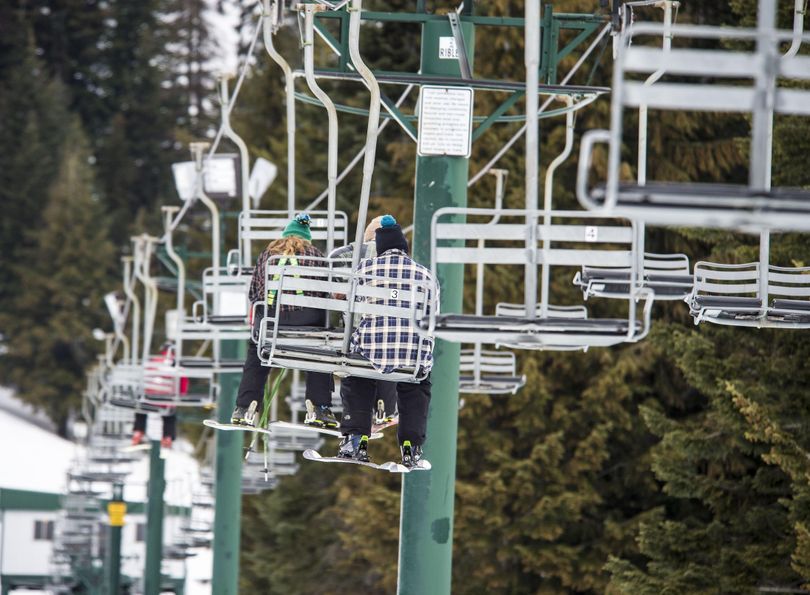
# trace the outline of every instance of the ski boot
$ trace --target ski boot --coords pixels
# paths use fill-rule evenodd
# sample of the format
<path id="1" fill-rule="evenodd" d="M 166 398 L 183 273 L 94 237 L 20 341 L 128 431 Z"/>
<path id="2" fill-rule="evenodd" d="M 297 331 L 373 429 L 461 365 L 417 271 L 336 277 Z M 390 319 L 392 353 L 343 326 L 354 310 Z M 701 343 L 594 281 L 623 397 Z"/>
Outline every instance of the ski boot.
<path id="1" fill-rule="evenodd" d="M 306 400 L 307 414 L 305 415 L 304 424 L 310 426 L 325 428 L 337 428 L 339 424 L 336 418 L 329 407 L 325 405 L 315 406 L 310 400 Z"/>
<path id="2" fill-rule="evenodd" d="M 145 434 L 143 431 L 137 430 L 133 432 L 132 441 L 132 446 L 137 446 L 142 444 L 144 440 Z"/>
<path id="3" fill-rule="evenodd" d="M 396 418 L 396 414 L 392 413 L 388 414 L 385 409 L 385 402 L 381 399 L 377 401 L 377 407 L 374 416 L 374 425 L 385 426 L 389 424 Z"/>
<path id="4" fill-rule="evenodd" d="M 173 442 L 173 440 L 171 436 L 163 436 L 161 440 L 161 448 L 164 449 L 171 449 Z"/>
<path id="5" fill-rule="evenodd" d="M 401 444 L 402 465 L 410 469 L 417 466 L 422 457 L 422 449 L 421 445 L 412 445 L 410 441 L 406 440 Z"/>
<path id="6" fill-rule="evenodd" d="M 252 401 L 249 407 L 245 408 L 238 405 L 235 408 L 231 416 L 231 423 L 235 425 L 250 426 L 254 426 L 255 424 L 256 413 L 258 406 L 258 401 Z"/>
<path id="7" fill-rule="evenodd" d="M 342 458 L 353 459 L 362 462 L 369 462 L 368 448 L 368 435 L 349 434 L 344 436 L 341 440 L 337 457 Z"/>

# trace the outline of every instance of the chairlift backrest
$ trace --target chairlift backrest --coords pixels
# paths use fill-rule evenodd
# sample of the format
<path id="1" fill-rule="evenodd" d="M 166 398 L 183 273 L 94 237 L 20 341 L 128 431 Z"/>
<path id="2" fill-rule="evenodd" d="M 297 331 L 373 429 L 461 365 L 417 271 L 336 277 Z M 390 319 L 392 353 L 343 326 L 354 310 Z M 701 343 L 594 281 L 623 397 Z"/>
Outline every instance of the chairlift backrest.
<path id="1" fill-rule="evenodd" d="M 548 315 L 557 318 L 588 319 L 588 313 L 585 305 L 577 306 L 568 306 L 548 305 L 547 308 Z M 526 308 L 524 304 L 497 303 L 495 312 L 496 316 L 511 317 L 525 317 Z M 538 304 L 536 311 L 537 316 L 540 316 L 541 309 Z"/>
<path id="2" fill-rule="evenodd" d="M 346 267 L 333 268 L 267 264 L 266 291 L 281 293 L 278 304 L 342 312 L 349 312 L 349 301 L 346 296 L 353 296 L 352 310 L 355 314 L 392 317 L 413 320 L 416 312 L 420 312 L 423 316 L 429 313 L 430 305 L 436 296 L 435 283 L 431 280 L 421 280 L 368 276 L 353 272 Z"/>
<path id="3" fill-rule="evenodd" d="M 486 350 L 482 350 L 477 355 L 475 350 L 462 350 L 460 356 L 459 373 L 472 373 L 476 371 L 476 367 L 481 373 L 515 375 L 516 361 L 515 354 L 508 351 Z"/>
<path id="4" fill-rule="evenodd" d="M 244 240 L 262 242 L 262 247 L 271 241 L 281 238 L 285 228 L 290 221 L 289 212 L 280 210 L 250 210 L 241 212 L 239 216 L 239 232 L 240 246 Z M 310 229 L 313 241 L 327 241 L 328 211 L 310 211 Z M 334 238 L 336 243 L 345 243 L 347 238 L 348 220 L 346 213 L 337 210 L 333 216 L 333 222 Z"/>
<path id="5" fill-rule="evenodd" d="M 792 298 L 810 298 L 810 267 L 781 267 L 770 264 L 768 274 L 768 292 L 770 296 L 784 296 Z"/>
<path id="6" fill-rule="evenodd" d="M 468 216 L 500 214 L 502 218 L 516 217 L 525 218 L 528 214 L 525 210 L 459 209 L 442 209 L 433 214 L 432 263 L 434 267 L 439 264 L 508 264 L 525 265 L 529 256 L 538 264 L 545 263 L 562 266 L 635 266 L 633 254 L 635 239 L 633 223 L 607 219 L 602 215 L 573 211 L 536 211 L 536 219 L 542 219 L 546 214 L 551 218 L 551 225 L 538 224 L 535 229 L 536 247 L 533 254 L 527 251 L 524 243 L 528 229 L 525 224 L 507 223 L 486 224 L 470 223 L 441 223 L 441 217 L 464 211 Z M 463 245 L 462 242 L 484 240 L 485 247 Z M 542 248 L 542 242 L 547 239 L 553 243 L 547 251 Z M 593 224 L 581 223 L 582 219 L 594 219 Z"/>
<path id="7" fill-rule="evenodd" d="M 221 267 L 217 270 L 209 267 L 204 270 L 202 280 L 202 289 L 207 301 L 216 294 L 219 299 L 210 299 L 210 303 L 215 305 L 215 309 L 209 313 L 215 316 L 246 316 L 248 312 L 248 304 L 247 297 L 250 281 L 249 277 L 228 275 L 225 267 Z"/>
<path id="8" fill-rule="evenodd" d="M 758 262 L 735 264 L 722 264 L 700 261 L 695 264 L 694 275 L 694 286 L 693 295 L 720 296 L 729 296 L 761 299 L 759 278 L 760 266 Z"/>

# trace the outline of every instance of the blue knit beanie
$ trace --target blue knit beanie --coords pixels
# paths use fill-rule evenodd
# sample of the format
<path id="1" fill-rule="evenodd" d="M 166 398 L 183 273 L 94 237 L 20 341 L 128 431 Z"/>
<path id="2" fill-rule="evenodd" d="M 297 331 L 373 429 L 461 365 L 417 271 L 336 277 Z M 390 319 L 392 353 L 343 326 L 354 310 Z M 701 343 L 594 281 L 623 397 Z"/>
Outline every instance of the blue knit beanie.
<path id="1" fill-rule="evenodd" d="M 407 253 L 409 252 L 409 246 L 400 226 L 392 215 L 384 215 L 380 222 L 381 226 L 375 231 L 376 249 L 378 256 L 389 250 L 394 249 L 400 249 Z"/>

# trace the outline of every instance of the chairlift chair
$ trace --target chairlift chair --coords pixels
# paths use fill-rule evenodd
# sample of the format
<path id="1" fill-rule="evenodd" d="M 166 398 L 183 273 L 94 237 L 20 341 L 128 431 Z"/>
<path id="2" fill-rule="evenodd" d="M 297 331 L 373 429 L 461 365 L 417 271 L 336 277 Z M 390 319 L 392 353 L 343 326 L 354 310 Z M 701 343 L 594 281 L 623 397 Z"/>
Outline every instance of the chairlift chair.
<path id="1" fill-rule="evenodd" d="M 501 217 L 516 217 L 526 220 L 548 218 L 549 222 L 527 227 L 525 223 L 504 223 L 490 224 L 444 222 L 444 218 L 464 216 L 491 216 L 496 213 L 491 209 L 443 208 L 434 213 L 432 224 L 431 261 L 434 268 L 442 264 L 457 264 L 526 265 L 527 261 L 539 266 L 546 262 L 549 267 L 618 266 L 630 267 L 635 274 L 635 248 L 636 234 L 632 223 L 584 212 L 550 211 L 500 210 Z M 513 305 L 516 315 L 504 315 L 508 306 L 501 306 L 500 315 L 431 314 L 428 322 L 423 321 L 422 328 L 434 327 L 436 337 L 455 342 L 482 342 L 501 345 L 542 348 L 583 349 L 595 346 L 609 346 L 624 342 L 635 342 L 644 338 L 649 330 L 652 291 L 638 287 L 629 298 L 627 318 L 588 318 L 577 314 L 580 310 L 560 311 L 542 300 L 538 303 L 542 316 L 527 316 L 525 306 Z M 532 234 L 535 246 L 533 250 L 526 247 L 527 233 Z M 641 316 L 637 317 L 636 302 L 642 300 L 644 305 Z M 473 241 L 478 242 L 476 247 L 466 245 Z M 480 248 L 481 240 L 490 245 Z M 549 247 L 541 247 L 547 238 Z M 594 247 L 582 248 L 582 244 Z"/>
<path id="2" fill-rule="evenodd" d="M 496 343 L 496 346 L 511 349 L 542 351 L 588 351 L 589 344 L 549 344 L 532 342 L 525 342 Z M 572 306 L 561 306 L 550 304 L 545 309 L 553 318 L 564 318 L 580 320 L 588 320 L 588 311 L 584 305 Z M 504 303 L 497 303 L 495 312 L 496 316 L 524 318 L 526 309 L 524 304 Z M 535 309 L 536 315 L 539 319 L 543 317 L 542 309 L 539 305 Z"/>
<path id="3" fill-rule="evenodd" d="M 614 64 L 611 129 L 586 132 L 582 140 L 577 183 L 577 195 L 580 203 L 588 209 L 658 225 L 712 227 L 748 230 L 810 231 L 810 190 L 771 186 L 772 124 L 774 115 L 810 116 L 810 91 L 798 87 L 810 79 L 810 57 L 796 55 L 794 51 L 780 57 L 777 52 L 780 42 L 810 42 L 810 36 L 801 34 L 801 30 L 783 31 L 775 29 L 776 0 L 760 0 L 758 29 L 642 23 L 628 28 Z M 734 112 L 753 115 L 748 185 L 663 181 L 624 182 L 620 179 L 621 149 L 626 141 L 623 120 L 625 109 L 639 107 L 676 111 Z M 673 35 L 680 40 L 724 40 L 756 44 L 754 51 L 653 47 L 643 44 L 644 37 Z M 590 186 L 588 179 L 594 146 L 598 143 L 609 143 L 609 154 L 606 185 Z M 659 82 L 648 84 L 635 80 L 636 75 L 661 71 L 678 78 L 676 82 Z"/>
<path id="4" fill-rule="evenodd" d="M 278 306 L 273 313 L 262 318 L 259 333 L 258 354 L 263 365 L 334 374 L 340 377 L 355 376 L 392 381 L 419 382 L 426 376 L 422 360 L 423 350 L 418 350 L 419 361 L 413 367 L 396 370 L 389 374 L 384 374 L 374 369 L 371 362 L 357 354 L 349 352 L 344 340 L 344 329 L 327 329 L 319 327 L 287 327 L 279 324 L 279 312 L 284 304 L 339 313 L 345 323 L 353 319 L 353 315 L 368 316 L 385 316 L 407 320 L 410 325 L 424 318 L 437 307 L 437 286 L 435 280 L 417 280 L 380 277 L 365 277 L 346 268 L 312 267 L 268 264 L 265 285 L 268 292 L 273 292 Z M 425 327 L 423 341 L 431 341 L 430 329 Z M 310 291 L 317 295 L 303 295 Z M 346 265 L 345 260 L 335 264 Z"/>
<path id="5" fill-rule="evenodd" d="M 765 328 L 801 329 L 810 328 L 810 267 L 784 267 L 769 265 L 765 269 L 760 262 L 737 264 L 721 264 L 701 261 L 695 264 L 693 292 L 687 300 L 696 325 L 704 321 L 723 325 Z"/>
<path id="6" fill-rule="evenodd" d="M 671 301 L 683 300 L 692 293 L 693 277 L 690 269 L 688 257 L 684 254 L 664 254 L 644 253 L 642 273 L 637 281 L 641 287 L 646 287 L 652 290 L 656 301 Z M 584 266 L 575 275 L 573 283 L 581 288 L 585 299 L 597 297 L 628 299 L 633 290 L 630 283 L 632 272 L 631 267 L 600 267 Z"/>
<path id="7" fill-rule="evenodd" d="M 507 351 L 472 349 L 461 350 L 459 370 L 460 374 L 459 393 L 514 394 L 527 382 L 525 376 L 518 376 L 516 372 L 516 358 L 513 352 Z"/>

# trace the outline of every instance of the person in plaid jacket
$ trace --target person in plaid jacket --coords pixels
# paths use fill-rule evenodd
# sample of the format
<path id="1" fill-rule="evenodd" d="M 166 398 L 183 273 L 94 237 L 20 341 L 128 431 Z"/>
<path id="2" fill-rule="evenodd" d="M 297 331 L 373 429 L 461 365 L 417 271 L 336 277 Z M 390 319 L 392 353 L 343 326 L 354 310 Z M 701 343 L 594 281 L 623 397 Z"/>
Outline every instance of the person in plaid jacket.
<path id="1" fill-rule="evenodd" d="M 375 402 L 378 403 L 382 402 L 382 420 L 383 424 L 395 423 L 398 419 L 396 412 L 397 402 L 397 382 L 377 380 Z M 364 231 L 364 235 L 360 255 L 360 259 L 373 259 L 377 254 L 375 236 L 376 238 L 376 230 L 380 228 L 383 216 L 378 216 L 371 220 Z M 333 250 L 329 255 L 329 259 L 345 259 L 351 261 L 355 245 L 352 243 Z M 341 383 L 341 399 L 345 407 L 344 385 Z M 359 316 L 355 314 L 355 321 L 359 323 Z"/>
<path id="2" fill-rule="evenodd" d="M 280 308 L 280 326 L 323 326 L 325 322 L 324 311 L 287 304 L 276 305 L 279 301 L 273 292 L 266 292 L 265 275 L 268 262 L 272 259 L 275 263 L 311 267 L 325 265 L 321 251 L 311 243 L 310 216 L 302 212 L 286 226 L 281 239 L 272 241 L 258 258 L 249 289 L 250 311 L 254 312 L 253 304 L 266 301 L 271 312 L 276 306 Z M 245 417 L 252 401 L 262 404 L 264 387 L 270 368 L 261 365 L 257 352 L 257 332 L 261 319 L 259 313 L 252 322 L 253 332 L 248 347 L 248 351 L 237 396 L 236 406 L 231 418 L 231 423 L 239 425 L 251 425 L 251 421 Z M 304 422 L 310 425 L 336 428 L 338 423 L 330 408 L 334 382 L 331 374 L 308 372 L 306 376 L 305 397 L 315 406 L 315 417 Z"/>
<path id="3" fill-rule="evenodd" d="M 403 464 L 410 467 L 419 462 L 426 437 L 428 408 L 431 396 L 430 370 L 433 364 L 434 339 L 418 334 L 411 320 L 390 316 L 364 315 L 352 336 L 352 351 L 358 353 L 369 360 L 374 368 L 385 375 L 399 368 L 418 367 L 423 380 L 417 383 L 397 382 L 397 399 L 399 410 L 398 438 L 401 446 Z M 363 282 L 387 287 L 395 284 L 397 289 L 407 292 L 410 288 L 407 280 L 433 280 L 431 271 L 409 257 L 409 247 L 400 227 L 392 216 L 386 215 L 381 220 L 381 227 L 375 231 L 377 256 L 360 261 L 357 271 Z M 343 380 L 341 393 L 344 397 L 344 413 L 341 423 L 342 438 L 338 456 L 360 460 L 368 460 L 366 436 L 370 435 L 377 380 L 349 376 Z M 438 303 L 438 296 L 427 295 L 424 299 Z M 391 282 L 392 277 L 403 281 Z M 374 277 L 385 278 L 376 282 Z"/>

